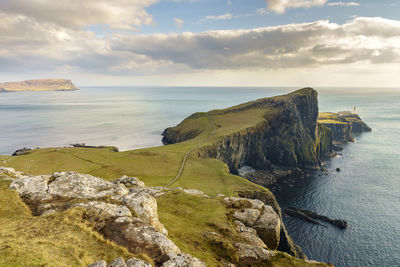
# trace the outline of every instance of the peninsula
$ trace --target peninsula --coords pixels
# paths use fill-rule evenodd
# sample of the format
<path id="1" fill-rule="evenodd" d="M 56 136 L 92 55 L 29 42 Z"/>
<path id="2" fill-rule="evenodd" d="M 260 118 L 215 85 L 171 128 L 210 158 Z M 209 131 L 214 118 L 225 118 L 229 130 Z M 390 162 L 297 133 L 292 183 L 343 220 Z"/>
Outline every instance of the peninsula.
<path id="1" fill-rule="evenodd" d="M 71 91 L 80 90 L 72 82 L 71 80 L 65 79 L 36 79 L 34 80 L 29 80 L 17 82 L 10 82 L 0 83 L 0 92 L 10 92 L 31 91 Z"/>
<path id="2" fill-rule="evenodd" d="M 62 266 L 115 266 L 119 262 L 129 266 L 249 266 L 329 266 L 326 264 L 308 260 L 300 248 L 294 244 L 287 232 L 283 223 L 281 210 L 274 196 L 268 189 L 236 175 L 241 167 L 248 165 L 260 170 L 297 169 L 317 170 L 321 165 L 320 156 L 332 153 L 334 140 L 332 130 L 318 121 L 318 94 L 314 89 L 305 88 L 286 95 L 261 99 L 226 109 L 195 113 L 184 120 L 177 126 L 166 129 L 163 134 L 164 146 L 121 152 L 111 147 L 84 147 L 33 149 L 20 156 L 0 156 L 0 182 L 0 224 L 4 226 L 0 230 L 0 236 L 5 245 L 0 252 L 0 257 L 8 265 L 35 265 Z"/>

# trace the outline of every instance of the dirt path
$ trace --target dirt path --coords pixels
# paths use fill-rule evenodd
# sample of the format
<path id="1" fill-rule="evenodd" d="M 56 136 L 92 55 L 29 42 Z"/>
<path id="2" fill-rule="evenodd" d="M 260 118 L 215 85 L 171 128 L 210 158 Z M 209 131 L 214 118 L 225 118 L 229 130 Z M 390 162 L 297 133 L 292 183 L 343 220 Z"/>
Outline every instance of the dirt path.
<path id="1" fill-rule="evenodd" d="M 197 148 L 197 146 L 196 146 L 191 149 L 185 154 L 181 164 L 180 168 L 176 177 L 167 184 L 164 186 L 167 187 L 171 185 L 177 181 L 179 179 L 183 172 L 184 167 L 186 163 L 187 159 L 189 155 L 193 150 Z M 217 129 L 214 123 L 209 116 L 208 112 L 207 111 L 206 115 L 209 122 L 213 128 L 213 130 L 210 134 L 209 136 L 213 136 L 216 132 Z"/>

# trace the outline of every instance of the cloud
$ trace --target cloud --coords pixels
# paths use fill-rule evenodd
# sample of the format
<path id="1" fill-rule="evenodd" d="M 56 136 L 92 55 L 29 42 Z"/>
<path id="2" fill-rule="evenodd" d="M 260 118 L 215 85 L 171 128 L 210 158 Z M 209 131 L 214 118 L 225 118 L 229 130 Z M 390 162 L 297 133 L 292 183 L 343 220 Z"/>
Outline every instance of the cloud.
<path id="1" fill-rule="evenodd" d="M 120 36 L 111 41 L 110 46 L 115 51 L 126 51 L 147 56 L 154 60 L 169 62 L 188 66 L 193 69 L 272 69 L 317 67 L 325 65 L 338 64 L 344 65 L 354 63 L 366 62 L 371 64 L 400 62 L 400 22 L 381 18 L 358 18 L 341 25 L 327 21 L 318 21 L 310 23 L 292 24 L 247 30 L 210 31 L 201 33 L 163 34 Z"/>
<path id="2" fill-rule="evenodd" d="M 360 3 L 356 2 L 330 2 L 326 5 L 331 6 L 360 6 Z"/>
<path id="3" fill-rule="evenodd" d="M 377 18 L 356 18 L 344 24 L 338 24 L 327 21 L 319 21 L 243 30 L 210 31 L 199 33 L 147 34 L 126 33 L 100 37 L 90 31 L 76 30 L 49 22 L 44 22 L 22 15 L 12 15 L 0 13 L 0 33 L 0 73 L 10 73 L 36 71 L 53 71 L 59 69 L 67 69 L 82 73 L 95 73 L 99 75 L 148 75 L 164 73 L 189 73 L 193 71 L 222 70 L 237 70 L 250 71 L 292 69 L 298 68 L 305 69 L 334 65 L 346 66 L 350 64 L 373 64 L 400 63 L 400 21 Z"/>
<path id="4" fill-rule="evenodd" d="M 173 22 L 174 20 L 174 26 L 180 28 L 178 27 L 182 27 L 184 22 L 183 20 L 178 18 L 174 18 Z"/>
<path id="5" fill-rule="evenodd" d="M 229 20 L 233 18 L 233 15 L 230 13 L 224 13 L 226 14 L 216 15 L 212 15 L 206 16 L 202 19 L 197 23 L 201 23 L 209 21 L 218 20 L 216 21 L 221 20 Z"/>
<path id="6" fill-rule="evenodd" d="M 286 9 L 289 8 L 309 8 L 315 6 L 322 6 L 326 4 L 327 0 L 264 0 L 267 4 L 268 9 L 269 9 L 279 14 L 281 14 L 285 13 Z"/>
<path id="7" fill-rule="evenodd" d="M 157 63 L 147 56 L 124 51 L 113 51 L 111 48 L 107 39 L 97 37 L 93 32 L 87 31 L 78 31 L 60 26 L 47 22 L 39 22 L 32 18 L 23 15 L 11 16 L 0 12 L 0 30 L 1 34 L 0 43 L 0 71 L 4 72 L 27 71 L 52 70 L 65 67 L 79 69 L 91 72 L 112 72 L 123 69 L 139 70 L 148 67 L 153 68 Z"/>
<path id="8" fill-rule="evenodd" d="M 87 0 L 83 1 L 75 0 L 59 0 L 55 1 L 49 0 L 2 0 L 1 5 L 1 12 L 6 14 L 29 17 L 41 22 L 53 23 L 60 26 L 71 29 L 80 29 L 92 25 L 106 24 L 112 28 L 133 30 L 136 27 L 145 24 L 149 25 L 153 23 L 152 16 L 147 13 L 145 8 L 159 1 L 157 0 L 115 0 L 111 1 L 105 0 Z"/>

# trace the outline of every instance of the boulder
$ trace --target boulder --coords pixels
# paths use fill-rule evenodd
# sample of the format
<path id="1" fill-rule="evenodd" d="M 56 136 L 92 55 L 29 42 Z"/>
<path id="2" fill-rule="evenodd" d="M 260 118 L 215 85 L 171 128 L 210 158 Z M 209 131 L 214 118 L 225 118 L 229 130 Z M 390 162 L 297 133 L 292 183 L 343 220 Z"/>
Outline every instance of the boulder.
<path id="1" fill-rule="evenodd" d="M 121 257 L 117 258 L 108 265 L 108 267 L 152 267 L 152 265 L 151 264 L 141 260 L 134 258 L 132 258 L 126 261 Z M 100 261 L 95 263 L 94 263 L 87 266 L 88 267 L 107 267 L 107 263 L 104 261 Z"/>
<path id="2" fill-rule="evenodd" d="M 271 207 L 266 205 L 262 214 L 254 225 L 253 227 L 257 232 L 259 236 L 264 242 L 268 247 L 270 249 L 274 250 L 278 247 L 280 239 L 281 221 L 279 217 L 276 213 Z"/>
<path id="3" fill-rule="evenodd" d="M 248 227 L 247 227 L 241 222 L 237 220 L 233 222 L 237 225 L 238 231 L 239 231 L 241 236 L 247 243 L 248 244 L 259 247 L 266 248 L 268 248 L 267 247 L 263 241 L 261 240 L 257 234 L 257 232 L 255 229 Z"/>
<path id="4" fill-rule="evenodd" d="M 91 264 L 86 267 L 107 267 L 107 263 L 103 260 L 101 261 L 99 261 Z"/>
<path id="5" fill-rule="evenodd" d="M 159 220 L 157 212 L 157 202 L 155 198 L 146 192 L 144 191 L 137 192 L 133 191 L 127 195 L 122 199 L 123 203 L 133 212 L 135 216 L 139 218 L 151 226 L 152 226 L 162 233 L 167 234 L 166 230 Z"/>
<path id="6" fill-rule="evenodd" d="M 118 257 L 120 258 L 117 258 L 111 262 L 108 266 L 109 267 L 127 267 L 127 265 L 125 261 L 122 257 Z"/>
<path id="7" fill-rule="evenodd" d="M 152 267 L 152 265 L 151 264 L 144 261 L 133 258 L 132 258 L 126 261 L 126 263 L 127 267 Z"/>
<path id="8" fill-rule="evenodd" d="M 128 193 L 127 189 L 122 185 L 118 184 L 114 184 L 103 179 L 86 174 L 81 174 L 74 172 L 61 172 L 55 173 L 52 176 L 53 181 L 49 185 L 48 189 L 48 193 L 54 196 L 67 198 L 90 199 L 94 199 L 117 195 L 123 195 Z"/>
<path id="9" fill-rule="evenodd" d="M 265 244 L 270 249 L 275 249 L 279 246 L 281 227 L 281 219 L 271 206 L 265 204 L 261 201 L 257 199 L 251 199 L 236 197 L 225 197 L 222 202 L 234 210 L 233 217 L 245 225 L 245 226 L 253 228 L 257 232 L 258 236 Z M 247 240 L 252 240 L 253 244 L 259 243 L 257 239 L 255 239 L 253 235 L 247 231 L 243 236 Z"/>
<path id="10" fill-rule="evenodd" d="M 261 215 L 260 211 L 256 209 L 243 209 L 245 210 L 241 212 L 239 211 L 234 212 L 233 217 L 244 223 L 247 226 L 253 226 Z"/>
<path id="11" fill-rule="evenodd" d="M 47 193 L 48 188 L 48 184 L 51 178 L 51 175 L 42 175 L 30 177 L 26 176 L 22 176 L 19 178 L 13 180 L 9 188 L 16 190 L 23 199 L 30 204 L 33 204 L 33 202 L 37 202 L 49 200 L 53 197 Z"/>
<path id="12" fill-rule="evenodd" d="M 143 182 L 136 177 L 129 177 L 125 175 L 121 177 L 114 181 L 115 184 L 121 183 L 125 185 L 125 186 L 140 187 L 145 187 L 145 186 L 144 182 Z"/>
<path id="13" fill-rule="evenodd" d="M 256 266 L 264 262 L 267 262 L 270 257 L 274 256 L 274 252 L 266 250 L 266 249 L 259 247 L 241 243 L 235 244 L 235 248 L 236 247 L 238 251 L 238 255 L 240 264 L 245 265 L 254 265 Z"/>
<path id="14" fill-rule="evenodd" d="M 119 205 L 102 202 L 94 201 L 86 203 L 80 203 L 73 206 L 83 207 L 87 210 L 86 215 L 87 220 L 95 223 L 96 228 L 100 229 L 104 227 L 108 220 L 116 218 L 131 218 L 132 216 L 131 212 L 127 207 Z"/>
<path id="15" fill-rule="evenodd" d="M 177 255 L 172 257 L 166 262 L 161 266 L 163 267 L 206 267 L 205 263 L 204 263 L 198 259 L 187 254 L 180 254 L 182 255 Z"/>
<path id="16" fill-rule="evenodd" d="M 126 247 L 131 253 L 138 254 L 142 253 L 146 254 L 159 264 L 166 262 L 172 257 L 181 253 L 180 249 L 170 240 L 166 236 L 159 232 L 154 227 L 147 226 L 143 223 L 138 222 L 136 223 L 114 223 L 106 226 L 103 230 L 103 234 L 108 238 L 114 241 L 118 244 Z"/>

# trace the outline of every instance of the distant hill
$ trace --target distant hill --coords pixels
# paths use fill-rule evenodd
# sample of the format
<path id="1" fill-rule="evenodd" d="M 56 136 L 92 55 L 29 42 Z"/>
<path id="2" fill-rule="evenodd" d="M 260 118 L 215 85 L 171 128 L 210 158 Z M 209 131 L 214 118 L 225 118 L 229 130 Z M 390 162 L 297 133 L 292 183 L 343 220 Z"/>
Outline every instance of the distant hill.
<path id="1" fill-rule="evenodd" d="M 28 91 L 74 91 L 80 89 L 74 85 L 71 80 L 65 79 L 36 79 L 34 80 L 29 80 L 18 82 L 10 82 L 0 83 L 0 92 L 7 92 Z"/>

